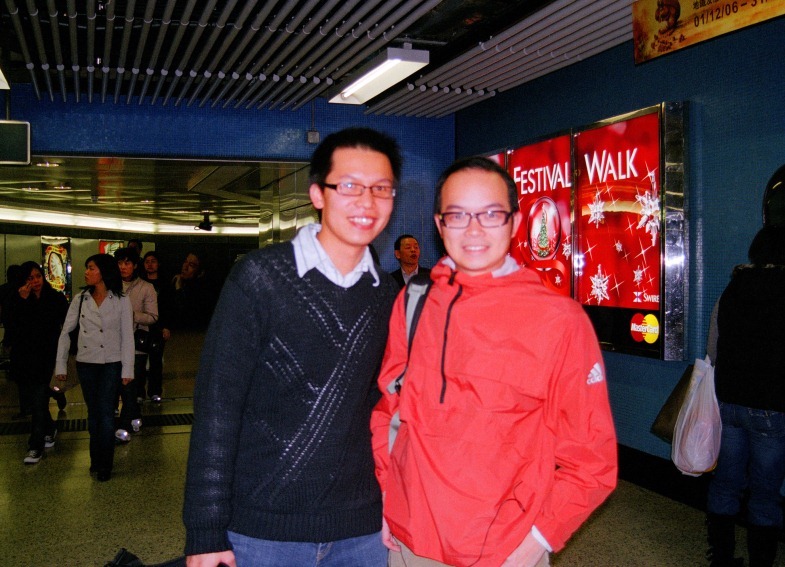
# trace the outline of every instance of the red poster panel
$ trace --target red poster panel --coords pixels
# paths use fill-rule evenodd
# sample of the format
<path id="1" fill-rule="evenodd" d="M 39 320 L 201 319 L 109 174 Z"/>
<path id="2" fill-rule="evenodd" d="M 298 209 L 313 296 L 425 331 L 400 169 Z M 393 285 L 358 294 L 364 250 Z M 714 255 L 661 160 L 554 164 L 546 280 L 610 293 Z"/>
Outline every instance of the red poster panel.
<path id="1" fill-rule="evenodd" d="M 574 134 L 574 147 L 577 172 L 576 178 L 575 261 L 575 298 L 587 306 L 618 307 L 640 310 L 660 311 L 661 267 L 660 153 L 659 118 L 657 111 Z"/>
<path id="2" fill-rule="evenodd" d="M 568 134 L 509 151 L 508 170 L 517 185 L 520 210 L 523 214 L 523 221 L 512 241 L 510 253 L 519 262 L 531 268 L 538 270 L 545 285 L 567 296 L 571 295 L 571 261 L 572 243 L 570 211 L 571 207 L 572 177 L 570 163 L 571 138 Z"/>
<path id="3" fill-rule="evenodd" d="M 109 240 L 99 240 L 99 253 L 114 255 L 117 250 L 125 246 L 125 241 Z"/>

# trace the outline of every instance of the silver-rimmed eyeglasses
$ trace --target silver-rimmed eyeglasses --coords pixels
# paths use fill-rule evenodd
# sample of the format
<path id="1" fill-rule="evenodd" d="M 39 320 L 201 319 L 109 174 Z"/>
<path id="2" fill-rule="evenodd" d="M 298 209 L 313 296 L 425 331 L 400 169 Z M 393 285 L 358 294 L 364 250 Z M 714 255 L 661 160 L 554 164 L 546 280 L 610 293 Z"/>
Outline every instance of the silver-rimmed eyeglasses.
<path id="1" fill-rule="evenodd" d="M 394 197 L 396 193 L 396 189 L 390 185 L 379 185 L 367 186 L 353 182 L 340 182 L 336 184 L 324 183 L 321 186 L 334 190 L 339 194 L 345 196 L 361 196 L 367 188 L 375 198 L 390 199 Z"/>
<path id="2" fill-rule="evenodd" d="M 455 228 L 460 229 L 469 227 L 472 218 L 476 219 L 482 228 L 493 228 L 505 225 L 509 220 L 513 213 L 501 210 L 489 210 L 475 213 L 471 213 L 463 211 L 459 212 L 451 212 L 441 213 L 439 216 L 442 225 L 448 228 Z"/>

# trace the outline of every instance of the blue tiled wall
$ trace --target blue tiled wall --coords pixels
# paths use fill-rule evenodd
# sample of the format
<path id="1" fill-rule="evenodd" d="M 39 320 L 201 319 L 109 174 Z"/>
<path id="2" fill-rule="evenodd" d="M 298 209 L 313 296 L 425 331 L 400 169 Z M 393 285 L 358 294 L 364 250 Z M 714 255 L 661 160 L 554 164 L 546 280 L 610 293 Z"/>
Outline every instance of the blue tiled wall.
<path id="1" fill-rule="evenodd" d="M 631 42 L 520 87 L 497 95 L 490 101 L 459 112 L 456 118 L 457 156 L 461 156 L 519 145 L 537 138 L 665 101 L 687 101 L 690 106 L 689 137 L 688 207 L 690 254 L 690 281 L 687 336 L 687 360 L 704 356 L 708 319 L 713 305 L 727 283 L 733 266 L 744 261 L 750 241 L 761 225 L 761 199 L 768 179 L 785 160 L 785 19 L 780 18 L 635 66 Z M 649 433 L 650 424 L 688 363 L 653 361 L 632 356 L 607 353 L 605 357 L 612 404 L 620 443 L 655 455 L 670 457 L 670 446 Z"/>
<path id="2" fill-rule="evenodd" d="M 308 160 L 315 146 L 306 142 L 306 132 L 311 126 L 312 114 L 310 105 L 296 111 L 253 110 L 192 105 L 139 104 L 137 99 L 126 105 L 124 98 L 116 105 L 110 97 L 103 103 L 96 97 L 92 102 L 64 103 L 58 96 L 52 101 L 46 96 L 39 102 L 30 87 L 15 85 L 10 96 L 11 119 L 31 122 L 32 154 L 235 159 L 287 159 Z M 393 242 L 400 233 L 407 232 L 420 236 L 423 245 L 422 262 L 431 266 L 438 258 L 437 237 L 430 214 L 434 185 L 439 174 L 454 158 L 454 121 L 452 117 L 436 119 L 381 117 L 363 114 L 363 108 L 346 105 L 330 105 L 318 98 L 313 109 L 314 125 L 323 138 L 328 134 L 349 126 L 365 126 L 378 129 L 396 138 L 403 149 L 404 163 L 401 188 L 389 226 L 375 243 L 384 267 L 389 270 L 399 267 L 393 256 Z"/>

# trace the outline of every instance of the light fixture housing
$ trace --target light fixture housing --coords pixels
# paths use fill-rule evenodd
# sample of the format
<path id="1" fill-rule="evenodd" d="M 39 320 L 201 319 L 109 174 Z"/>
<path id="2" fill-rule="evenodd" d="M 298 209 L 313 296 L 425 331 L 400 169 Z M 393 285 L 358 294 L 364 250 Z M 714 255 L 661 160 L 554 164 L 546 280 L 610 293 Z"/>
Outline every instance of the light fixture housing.
<path id="1" fill-rule="evenodd" d="M 204 213 L 203 219 L 204 220 L 194 227 L 196 229 L 194 230 L 212 231 L 213 227 L 213 224 L 210 219 L 210 213 Z"/>
<path id="2" fill-rule="evenodd" d="M 10 86 L 1 69 L 0 70 L 0 90 L 10 90 Z"/>
<path id="3" fill-rule="evenodd" d="M 349 104 L 359 105 L 364 103 L 426 66 L 429 62 L 429 52 L 425 50 L 415 50 L 408 47 L 402 48 L 388 48 L 359 71 L 359 76 L 329 100 L 330 103 Z"/>

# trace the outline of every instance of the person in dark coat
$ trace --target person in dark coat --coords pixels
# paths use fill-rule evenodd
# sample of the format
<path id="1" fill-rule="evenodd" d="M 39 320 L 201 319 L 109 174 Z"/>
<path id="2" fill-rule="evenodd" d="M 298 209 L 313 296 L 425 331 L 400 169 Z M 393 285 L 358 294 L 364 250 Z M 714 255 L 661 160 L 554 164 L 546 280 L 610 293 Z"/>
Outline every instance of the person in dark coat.
<path id="1" fill-rule="evenodd" d="M 785 353 L 780 325 L 785 316 L 785 226 L 768 226 L 760 230 L 749 247 L 750 264 L 736 266 L 730 282 L 720 298 L 709 336 L 708 354 L 715 362 L 715 384 L 722 423 L 720 455 L 709 485 L 707 502 L 709 543 L 712 566 L 741 565 L 743 560 L 734 557 L 736 520 L 746 496 L 747 545 L 751 567 L 771 567 L 776 559 L 779 535 L 783 525 L 783 500 L 780 490 L 785 479 Z"/>
<path id="2" fill-rule="evenodd" d="M 395 256 L 401 267 L 397 270 L 393 271 L 391 275 L 402 289 L 410 279 L 417 274 L 430 274 L 430 269 L 423 267 L 419 265 L 420 251 L 419 244 L 416 238 L 409 234 L 403 234 L 398 237 L 394 244 L 394 250 Z"/>
<path id="3" fill-rule="evenodd" d="M 25 278 L 24 284 L 12 295 L 9 302 L 8 327 L 6 331 L 6 339 L 9 346 L 12 371 L 21 388 L 26 388 L 31 401 L 32 421 L 31 434 L 28 441 L 28 452 L 24 460 L 25 464 L 33 464 L 40 461 L 44 448 L 54 446 L 57 429 L 49 411 L 50 383 L 54 369 L 59 334 L 69 306 L 65 296 L 55 291 L 45 279 L 42 268 L 35 261 L 28 261 L 21 265 L 21 272 Z"/>

